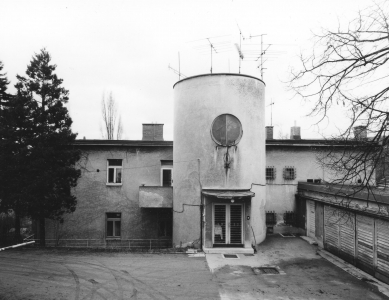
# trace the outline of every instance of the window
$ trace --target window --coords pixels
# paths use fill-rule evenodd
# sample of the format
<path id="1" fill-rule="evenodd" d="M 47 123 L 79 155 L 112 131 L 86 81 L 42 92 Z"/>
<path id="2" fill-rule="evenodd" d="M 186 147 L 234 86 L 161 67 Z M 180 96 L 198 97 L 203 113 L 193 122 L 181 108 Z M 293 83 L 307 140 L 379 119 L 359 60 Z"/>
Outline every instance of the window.
<path id="1" fill-rule="evenodd" d="M 295 168 L 290 166 L 286 166 L 283 171 L 283 178 L 286 180 L 294 180 L 296 177 L 296 172 Z"/>
<path id="2" fill-rule="evenodd" d="M 109 238 L 120 238 L 121 234 L 121 213 L 107 213 L 106 216 L 106 237 Z"/>
<path id="3" fill-rule="evenodd" d="M 275 167 L 271 166 L 270 167 L 266 167 L 266 180 L 274 180 L 276 177 L 276 171 Z"/>
<path id="4" fill-rule="evenodd" d="M 238 144 L 241 138 L 243 133 L 241 124 L 238 118 L 230 114 L 224 114 L 219 116 L 213 121 L 211 129 L 211 134 L 212 138 L 218 145 L 225 146 L 232 146 Z"/>
<path id="5" fill-rule="evenodd" d="M 162 169 L 162 186 L 172 186 L 172 169 Z"/>
<path id="6" fill-rule="evenodd" d="M 122 182 L 122 159 L 108 159 L 107 165 L 108 163 L 107 170 L 108 170 L 107 175 L 107 183 L 110 184 L 121 184 Z"/>

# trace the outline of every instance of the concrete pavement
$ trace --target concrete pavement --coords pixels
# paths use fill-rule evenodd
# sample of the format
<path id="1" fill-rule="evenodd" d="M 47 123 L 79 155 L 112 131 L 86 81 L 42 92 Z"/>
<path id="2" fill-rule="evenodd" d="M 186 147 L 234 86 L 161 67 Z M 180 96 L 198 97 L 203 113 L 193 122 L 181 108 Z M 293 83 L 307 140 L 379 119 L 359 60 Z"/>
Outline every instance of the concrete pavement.
<path id="1" fill-rule="evenodd" d="M 222 300 L 243 299 L 241 300 L 265 299 L 389 299 L 386 295 L 379 292 L 378 288 L 365 281 L 361 281 L 335 265 L 322 258 L 317 252 L 317 246 L 311 245 L 299 238 L 284 238 L 277 234 L 268 236 L 265 242 L 258 246 L 258 253 L 253 256 L 246 256 L 239 254 L 237 259 L 225 258 L 219 254 L 206 254 L 208 265 L 216 280 L 220 285 L 220 295 Z M 276 267 L 282 274 L 261 274 L 254 272 L 253 267 Z"/>

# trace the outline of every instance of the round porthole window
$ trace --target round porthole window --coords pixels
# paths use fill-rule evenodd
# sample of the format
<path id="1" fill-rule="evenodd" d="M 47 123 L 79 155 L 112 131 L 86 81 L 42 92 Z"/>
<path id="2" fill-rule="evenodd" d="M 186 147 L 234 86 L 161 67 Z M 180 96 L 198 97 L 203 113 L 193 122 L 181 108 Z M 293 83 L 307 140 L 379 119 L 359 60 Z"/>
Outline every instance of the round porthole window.
<path id="1" fill-rule="evenodd" d="M 212 122 L 211 133 L 212 138 L 218 145 L 225 146 L 232 146 L 238 144 L 241 138 L 243 133 L 242 126 L 238 118 L 230 114 L 224 114 L 219 116 Z"/>

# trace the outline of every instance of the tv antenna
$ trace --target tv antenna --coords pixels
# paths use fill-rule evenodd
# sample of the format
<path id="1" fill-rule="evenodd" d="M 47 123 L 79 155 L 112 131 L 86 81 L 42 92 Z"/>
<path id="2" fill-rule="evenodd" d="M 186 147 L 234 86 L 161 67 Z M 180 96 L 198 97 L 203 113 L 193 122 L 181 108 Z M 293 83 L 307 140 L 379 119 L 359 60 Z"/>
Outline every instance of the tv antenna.
<path id="1" fill-rule="evenodd" d="M 273 126 L 272 123 L 272 108 L 275 103 L 276 102 L 272 99 L 271 98 L 271 103 L 265 107 L 271 106 L 269 107 L 271 107 L 271 124 L 269 125 Z"/>
<path id="2" fill-rule="evenodd" d="M 173 72 L 179 76 L 179 80 L 181 80 L 181 76 L 183 78 L 187 78 L 187 76 L 185 76 L 182 72 L 181 74 L 180 67 L 180 54 L 178 51 L 178 66 L 179 66 L 178 70 L 175 69 L 170 66 L 170 65 L 169 63 L 168 68 L 172 70 Z"/>
<path id="3" fill-rule="evenodd" d="M 259 65 L 261 76 L 262 81 L 263 79 L 263 70 L 266 68 L 263 68 L 264 60 L 263 62 L 263 57 L 266 53 L 266 51 L 270 48 L 271 44 L 268 45 L 266 49 L 264 49 L 263 44 L 263 36 L 268 34 L 262 34 L 253 36 L 250 35 L 249 39 L 257 37 L 260 37 L 261 39 L 261 49 L 259 57 L 258 56 L 257 61 L 260 57 L 260 67 Z M 266 63 L 266 60 L 265 61 Z"/>
<path id="4" fill-rule="evenodd" d="M 242 33 L 240 28 L 237 22 L 238 31 L 239 30 L 240 37 L 239 46 L 236 42 L 235 45 L 239 55 L 239 73 L 240 75 L 241 66 L 241 62 L 244 58 L 244 56 L 242 50 L 241 41 L 242 43 Z M 243 35 L 243 39 L 244 41 L 244 37 Z"/>
<path id="5" fill-rule="evenodd" d="M 218 53 L 214 46 L 208 37 L 207 39 L 210 45 L 211 59 L 211 65 L 210 72 L 212 75 L 212 52 L 215 51 L 213 52 Z"/>
<path id="6" fill-rule="evenodd" d="M 231 42 L 229 41 L 224 41 L 219 39 L 225 37 L 230 36 L 231 35 L 224 35 L 220 36 L 208 37 L 207 38 L 191 41 L 192 42 L 206 42 L 205 44 L 201 44 L 192 48 L 201 51 L 204 55 L 204 51 L 208 52 L 210 49 L 210 73 L 213 73 L 213 53 L 218 54 L 225 52 L 230 51 L 231 46 Z"/>

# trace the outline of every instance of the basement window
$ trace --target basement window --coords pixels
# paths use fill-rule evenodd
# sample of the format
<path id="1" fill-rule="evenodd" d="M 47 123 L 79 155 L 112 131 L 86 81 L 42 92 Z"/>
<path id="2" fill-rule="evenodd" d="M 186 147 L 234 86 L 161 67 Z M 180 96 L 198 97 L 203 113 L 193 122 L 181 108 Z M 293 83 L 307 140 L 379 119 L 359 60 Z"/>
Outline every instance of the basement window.
<path id="1" fill-rule="evenodd" d="M 121 185 L 122 183 L 122 159 L 108 159 L 107 164 L 107 184 L 110 185 Z"/>
<path id="2" fill-rule="evenodd" d="M 266 180 L 274 180 L 276 177 L 276 171 L 275 167 L 271 166 L 267 166 L 269 167 L 266 167 Z"/>
<path id="3" fill-rule="evenodd" d="M 121 234 L 121 213 L 106 213 L 106 237 L 109 238 L 120 238 Z"/>
<path id="4" fill-rule="evenodd" d="M 294 180 L 296 177 L 296 169 L 294 167 L 290 166 L 286 166 L 283 170 L 283 178 L 286 180 Z"/>

